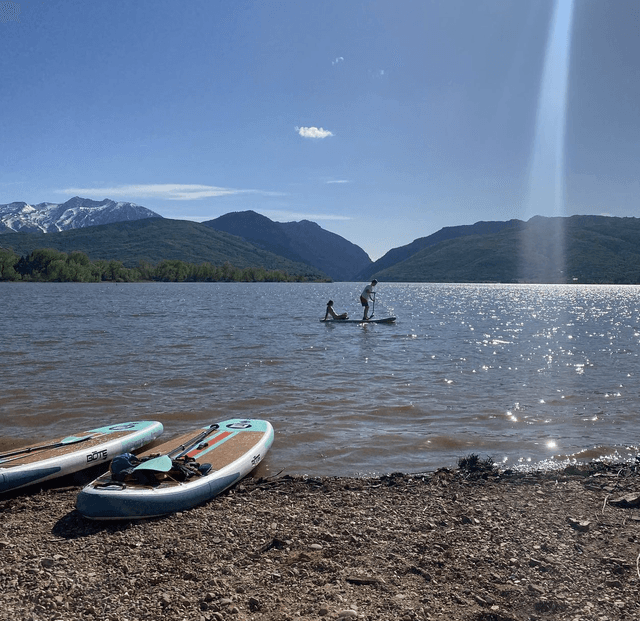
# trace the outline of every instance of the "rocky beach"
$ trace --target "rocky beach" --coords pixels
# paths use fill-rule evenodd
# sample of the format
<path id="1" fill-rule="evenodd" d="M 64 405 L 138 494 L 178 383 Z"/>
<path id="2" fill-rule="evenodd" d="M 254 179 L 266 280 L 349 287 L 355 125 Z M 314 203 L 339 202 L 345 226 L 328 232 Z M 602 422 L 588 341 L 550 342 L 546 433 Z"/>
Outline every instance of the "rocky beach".
<path id="1" fill-rule="evenodd" d="M 149 620 L 244 621 L 346 620 L 519 621 L 531 620 L 604 621 L 640 618 L 639 584 L 640 524 L 640 479 L 635 465 L 590 464 L 553 472 L 499 472 L 492 464 L 462 459 L 458 468 L 419 474 L 393 474 L 375 478 L 290 477 L 248 478 L 216 499 L 191 511 L 139 522 L 90 522 L 73 508 L 81 482 L 76 479 L 42 489 L 26 489 L 0 499 L 0 619 L 42 621 L 66 620 L 135 621 Z"/>

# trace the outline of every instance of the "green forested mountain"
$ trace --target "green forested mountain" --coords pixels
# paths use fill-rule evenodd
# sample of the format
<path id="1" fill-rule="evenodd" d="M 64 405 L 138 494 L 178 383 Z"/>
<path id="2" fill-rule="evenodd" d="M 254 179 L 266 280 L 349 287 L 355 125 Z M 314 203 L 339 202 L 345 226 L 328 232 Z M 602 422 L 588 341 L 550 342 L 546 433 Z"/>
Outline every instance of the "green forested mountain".
<path id="1" fill-rule="evenodd" d="M 405 260 L 373 274 L 379 281 L 412 282 L 491 282 L 596 283 L 640 284 L 640 219 L 597 216 L 573 216 L 566 218 L 553 218 L 535 217 L 520 226 L 505 227 L 498 232 L 481 235 L 466 235 L 446 240 L 422 249 Z"/>
<path id="2" fill-rule="evenodd" d="M 25 256 L 37 249 L 50 248 L 67 253 L 82 252 L 91 260 L 119 260 L 127 267 L 135 267 L 141 262 L 156 264 L 166 260 L 177 260 L 195 264 L 207 262 L 216 265 L 231 263 L 236 269 L 261 267 L 267 270 L 279 270 L 310 279 L 327 279 L 322 271 L 307 264 L 293 261 L 257 247 L 237 237 L 194 222 L 156 218 L 74 229 L 57 233 L 4 233 L 0 235 L 0 246 L 12 250 L 19 256 Z"/>
<path id="3" fill-rule="evenodd" d="M 500 232 L 506 228 L 520 229 L 525 223 L 520 220 L 510 220 L 508 221 L 481 221 L 471 225 L 465 225 L 445 227 L 430 236 L 418 238 L 409 244 L 389 250 L 386 254 L 376 261 L 367 265 L 358 273 L 356 280 L 371 280 L 374 275 L 407 259 L 424 249 L 436 245 L 440 242 L 461 237 L 476 235 L 486 235 Z"/>
<path id="4" fill-rule="evenodd" d="M 203 222 L 206 226 L 238 236 L 259 247 L 294 261 L 300 261 L 312 265 L 321 270 L 335 280 L 352 280 L 363 269 L 372 264 L 371 259 L 361 248 L 338 235 L 325 230 L 315 223 L 307 220 L 283 223 L 272 221 L 268 218 L 253 211 L 242 211 L 229 213 L 211 221 Z"/>

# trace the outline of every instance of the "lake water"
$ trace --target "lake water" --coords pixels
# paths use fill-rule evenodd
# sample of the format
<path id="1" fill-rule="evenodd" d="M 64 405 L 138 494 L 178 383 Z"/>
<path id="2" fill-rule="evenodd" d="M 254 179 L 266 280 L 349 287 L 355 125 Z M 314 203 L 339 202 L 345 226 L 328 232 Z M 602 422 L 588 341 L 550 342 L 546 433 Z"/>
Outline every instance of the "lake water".
<path id="1" fill-rule="evenodd" d="M 458 459 L 473 453 L 513 467 L 543 467 L 607 457 L 634 459 L 639 442 L 640 286 L 379 284 L 375 316 L 397 315 L 393 325 L 320 324 L 327 299 L 334 299 L 336 311 L 360 317 L 358 297 L 364 283 L 298 284 L 46 284 L 8 283 L 0 285 L 0 435 L 3 442 L 45 439 L 112 422 L 140 419 L 161 420 L 167 436 L 230 417 L 256 417 L 270 419 L 276 431 L 275 443 L 263 467 L 268 475 L 277 473 L 349 476 L 395 472 L 423 472 L 457 464 Z"/>

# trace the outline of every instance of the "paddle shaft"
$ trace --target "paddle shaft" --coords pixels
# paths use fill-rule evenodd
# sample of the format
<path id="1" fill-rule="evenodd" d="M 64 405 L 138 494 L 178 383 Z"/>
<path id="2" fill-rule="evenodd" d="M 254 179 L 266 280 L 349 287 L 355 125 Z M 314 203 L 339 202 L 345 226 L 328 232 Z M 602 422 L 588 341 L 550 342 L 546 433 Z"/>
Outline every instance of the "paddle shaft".
<path id="1" fill-rule="evenodd" d="M 167 454 L 170 458 L 178 458 L 182 457 L 188 453 L 193 447 L 195 445 L 201 442 L 205 438 L 213 432 L 219 428 L 218 424 L 213 424 L 208 428 L 203 431 L 199 434 L 187 442 L 181 445 Z"/>
<path id="2" fill-rule="evenodd" d="M 94 438 L 96 436 L 87 436 L 82 438 L 77 439 L 67 442 L 64 441 L 51 444 L 34 447 L 28 447 L 14 451 L 2 454 L 0 454 L 0 460 L 9 457 L 19 456 L 37 451 L 62 447 L 87 441 Z"/>

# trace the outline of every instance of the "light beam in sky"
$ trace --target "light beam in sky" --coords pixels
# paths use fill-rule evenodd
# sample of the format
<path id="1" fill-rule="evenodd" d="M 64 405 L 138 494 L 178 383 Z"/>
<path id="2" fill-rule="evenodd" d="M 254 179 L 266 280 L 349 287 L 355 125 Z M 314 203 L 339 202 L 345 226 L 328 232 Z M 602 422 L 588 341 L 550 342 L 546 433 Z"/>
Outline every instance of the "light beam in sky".
<path id="1" fill-rule="evenodd" d="M 572 24 L 574 0 L 556 0 L 548 39 L 538 104 L 534 142 L 529 175 L 529 187 L 526 202 L 527 220 L 536 214 L 558 217 L 550 221 L 542 222 L 535 220 L 529 224 L 523 237 L 521 275 L 523 281 L 554 282 L 565 282 L 567 278 L 565 267 L 564 228 L 560 216 L 564 216 L 564 144 L 566 121 L 567 97 Z"/>

